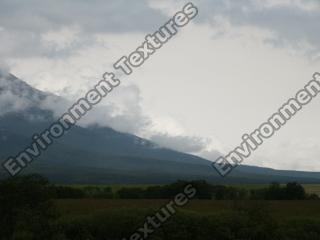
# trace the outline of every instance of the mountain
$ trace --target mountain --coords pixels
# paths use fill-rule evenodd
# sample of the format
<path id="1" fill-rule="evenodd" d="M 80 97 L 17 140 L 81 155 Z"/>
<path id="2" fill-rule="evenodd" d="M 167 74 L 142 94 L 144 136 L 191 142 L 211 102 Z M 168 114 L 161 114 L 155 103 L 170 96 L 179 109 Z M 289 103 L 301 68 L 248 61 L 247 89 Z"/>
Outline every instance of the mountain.
<path id="1" fill-rule="evenodd" d="M 248 166 L 240 166 L 236 169 L 226 178 L 221 178 L 211 166 L 211 162 L 202 158 L 161 147 L 151 141 L 129 134 L 116 131 L 110 128 L 95 126 L 87 127 L 75 126 L 59 139 L 27 168 L 23 172 L 23 174 L 35 172 L 45 175 L 54 182 L 73 183 L 160 183 L 170 182 L 180 179 L 205 179 L 211 182 L 224 183 L 255 183 L 277 181 L 281 182 L 296 181 L 307 183 L 315 183 L 320 182 L 320 173 L 316 173 L 292 171 L 284 171 Z M 14 156 L 30 144 L 33 134 L 43 132 L 55 119 L 52 106 L 59 103 L 67 103 L 66 100 L 52 94 L 43 92 L 33 88 L 10 73 L 6 74 L 0 71 L 0 158 L 3 162 L 8 156 Z M 8 176 L 3 169 L 0 169 L 0 177 Z"/>

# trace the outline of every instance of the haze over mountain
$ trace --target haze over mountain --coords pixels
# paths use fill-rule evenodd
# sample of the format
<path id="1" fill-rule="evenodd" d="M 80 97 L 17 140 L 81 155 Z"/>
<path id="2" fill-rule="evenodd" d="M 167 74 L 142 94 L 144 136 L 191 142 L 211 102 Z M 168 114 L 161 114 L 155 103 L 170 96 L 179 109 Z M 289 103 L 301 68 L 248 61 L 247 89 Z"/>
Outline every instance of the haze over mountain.
<path id="1" fill-rule="evenodd" d="M 129 134 L 116 131 L 111 128 L 93 125 L 87 127 L 75 126 L 64 136 L 58 140 L 26 169 L 22 173 L 36 172 L 46 175 L 52 180 L 58 182 L 103 183 L 160 183 L 169 182 L 179 179 L 205 179 L 212 182 L 264 182 L 279 181 L 320 182 L 320 173 L 289 171 L 280 171 L 258 167 L 240 166 L 226 178 L 221 178 L 211 166 L 211 162 L 203 158 L 161 147 L 151 141 Z M 2 161 L 10 156 L 14 156 L 24 149 L 31 141 L 32 136 L 48 127 L 56 117 L 55 108 L 62 105 L 67 108 L 70 103 L 66 100 L 52 94 L 43 92 L 33 88 L 26 83 L 11 74 L 0 71 L 0 156 Z M 3 178 L 7 174 L 1 168 L 0 175 Z"/>

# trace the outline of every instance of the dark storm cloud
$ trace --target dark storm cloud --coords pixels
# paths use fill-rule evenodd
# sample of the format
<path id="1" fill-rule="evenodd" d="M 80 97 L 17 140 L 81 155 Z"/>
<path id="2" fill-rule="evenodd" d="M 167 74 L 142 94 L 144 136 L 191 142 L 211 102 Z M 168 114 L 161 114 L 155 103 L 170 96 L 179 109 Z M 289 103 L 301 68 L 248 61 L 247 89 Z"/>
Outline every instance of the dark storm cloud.
<path id="1" fill-rule="evenodd" d="M 85 45 L 89 46 L 95 44 L 94 34 L 107 33 L 150 32 L 157 26 L 165 22 L 167 18 L 161 12 L 149 7 L 146 1 L 118 0 L 96 0 L 92 1 L 82 0 L 72 1 L 74 0 L 31 0 L 27 1 L 19 0 L 0 0 L 0 55 L 2 59 L 28 57 L 28 56 L 63 57 L 67 56 L 70 52 L 74 52 L 79 48 Z M 58 51 L 45 44 L 43 40 L 43 35 L 49 32 L 62 30 L 63 28 L 70 29 L 76 28 L 79 32 L 78 41 L 69 46 L 68 48 Z"/>
<path id="2" fill-rule="evenodd" d="M 307 42 L 315 48 L 320 49 L 320 34 L 319 30 L 320 14 L 319 10 L 315 9 L 312 11 L 296 4 L 276 4 L 266 7 L 265 3 L 269 1 L 245 0 L 200 0 L 197 2 L 201 13 L 197 19 L 199 23 L 208 22 L 214 22 L 214 17 L 220 16 L 226 18 L 233 26 L 253 26 L 271 31 L 277 35 L 275 39 L 268 40 L 278 46 L 283 46 L 288 43 L 296 47 L 301 43 Z M 320 2 L 316 0 L 303 0 L 301 4 L 312 4 L 320 9 Z"/>
<path id="3" fill-rule="evenodd" d="M 0 20 L 1 26 L 11 30 L 22 31 L 41 32 L 53 29 L 58 29 L 62 26 L 67 26 L 78 25 L 86 32 L 119 32 L 142 31 L 151 31 L 156 25 L 161 23 L 167 19 L 158 11 L 149 7 L 146 1 L 118 0 L 96 0 L 92 1 L 82 0 L 57 0 L 53 1 L 45 0 L 31 0 L 27 1 L 17 0 L 0 0 Z"/>

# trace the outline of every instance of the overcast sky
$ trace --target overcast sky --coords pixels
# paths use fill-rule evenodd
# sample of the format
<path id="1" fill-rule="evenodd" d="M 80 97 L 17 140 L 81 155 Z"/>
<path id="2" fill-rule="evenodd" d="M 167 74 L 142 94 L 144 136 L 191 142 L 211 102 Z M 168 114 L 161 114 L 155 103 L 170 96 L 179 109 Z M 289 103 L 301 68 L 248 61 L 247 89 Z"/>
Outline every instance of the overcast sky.
<path id="1" fill-rule="evenodd" d="M 227 153 L 240 144 L 242 135 L 253 131 L 309 81 L 315 71 L 320 71 L 320 1 L 316 0 L 196 0 L 192 2 L 199 8 L 199 16 L 181 31 L 129 77 L 121 76 L 122 85 L 99 106 L 100 110 L 91 113 L 84 123 L 97 123 L 148 138 L 164 146 L 169 146 L 178 150 L 197 154 L 215 160 L 218 152 Z M 112 64 L 138 47 L 144 40 L 144 36 L 154 32 L 188 1 L 172 0 L 96 0 L 92 1 L 82 0 L 75 1 L 69 0 L 0 0 L 0 65 L 9 69 L 14 74 L 36 88 L 73 100 L 81 96 L 100 79 L 103 72 L 112 70 Z M 320 95 L 273 137 L 265 142 L 263 146 L 248 159 L 245 164 L 287 169 L 320 171 Z"/>

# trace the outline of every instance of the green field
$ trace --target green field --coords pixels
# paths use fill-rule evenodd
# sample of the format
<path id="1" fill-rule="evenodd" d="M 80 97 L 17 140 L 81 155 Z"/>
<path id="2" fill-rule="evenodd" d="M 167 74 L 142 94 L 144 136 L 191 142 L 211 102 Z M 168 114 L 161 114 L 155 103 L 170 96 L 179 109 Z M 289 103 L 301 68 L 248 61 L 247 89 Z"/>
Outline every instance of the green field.
<path id="1" fill-rule="evenodd" d="M 305 189 L 307 193 L 314 193 L 318 195 L 319 197 L 320 195 L 320 184 L 303 184 L 303 186 Z"/>
<path id="2" fill-rule="evenodd" d="M 265 188 L 269 186 L 269 184 L 231 184 L 228 186 L 232 186 L 240 188 L 244 188 L 249 190 L 254 189 L 258 189 Z M 305 188 L 306 192 L 310 194 L 313 193 L 318 194 L 316 195 L 320 196 L 320 184 L 303 184 L 301 185 Z"/>

